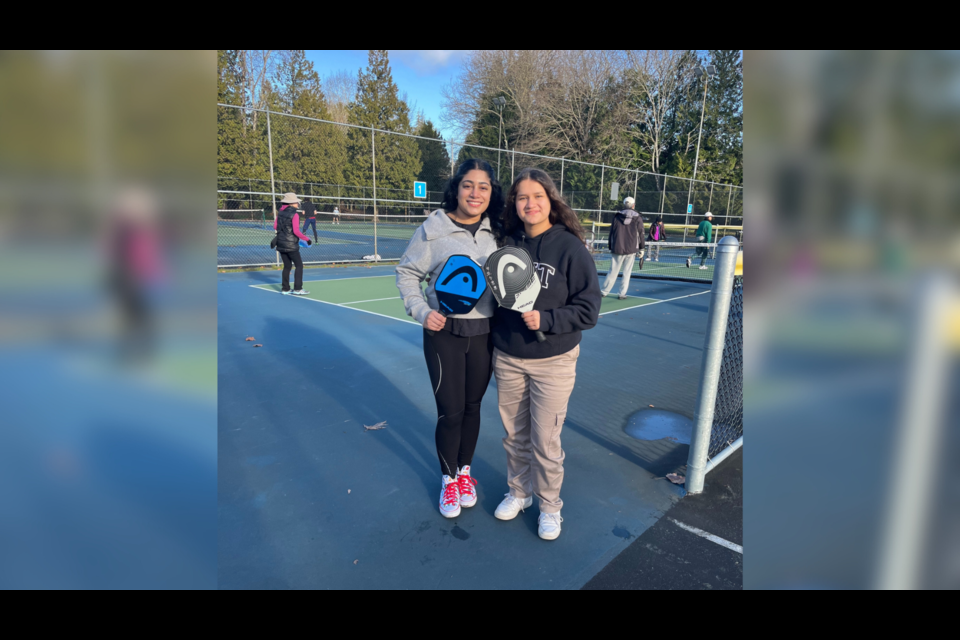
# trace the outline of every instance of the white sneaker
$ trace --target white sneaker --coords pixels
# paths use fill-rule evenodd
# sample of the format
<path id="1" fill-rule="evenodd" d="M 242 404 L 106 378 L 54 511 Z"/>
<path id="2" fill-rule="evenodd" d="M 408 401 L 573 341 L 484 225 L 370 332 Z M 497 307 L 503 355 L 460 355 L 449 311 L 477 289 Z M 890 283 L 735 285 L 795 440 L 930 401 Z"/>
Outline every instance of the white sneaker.
<path id="1" fill-rule="evenodd" d="M 561 529 L 560 524 L 563 520 L 559 513 L 553 514 L 540 512 L 539 521 L 538 534 L 540 538 L 547 540 L 554 540 L 560 535 Z"/>
<path id="2" fill-rule="evenodd" d="M 478 482 L 470 476 L 470 465 L 468 465 L 459 470 L 457 481 L 459 485 L 460 505 L 468 508 L 474 506 L 477 501 L 477 496 L 475 486 Z"/>
<path id="3" fill-rule="evenodd" d="M 439 505 L 440 513 L 447 518 L 454 518 L 460 515 L 461 510 L 460 503 L 459 484 L 456 478 L 451 478 L 447 475 L 443 475 L 442 480 L 442 488 Z"/>
<path id="4" fill-rule="evenodd" d="M 708 267 L 704 265 L 699 267 L 699 270 L 707 270 L 708 268 Z"/>
<path id="5" fill-rule="evenodd" d="M 502 520 L 510 520 L 516 517 L 523 510 L 532 506 L 533 499 L 530 495 L 522 501 L 514 497 L 509 493 L 507 493 L 504 500 L 498 506 L 495 512 L 495 518 Z"/>
<path id="6" fill-rule="evenodd" d="M 309 292 L 305 290 L 299 289 L 301 290 L 296 290 L 292 292 L 292 295 L 303 296 L 303 295 L 307 295 Z"/>

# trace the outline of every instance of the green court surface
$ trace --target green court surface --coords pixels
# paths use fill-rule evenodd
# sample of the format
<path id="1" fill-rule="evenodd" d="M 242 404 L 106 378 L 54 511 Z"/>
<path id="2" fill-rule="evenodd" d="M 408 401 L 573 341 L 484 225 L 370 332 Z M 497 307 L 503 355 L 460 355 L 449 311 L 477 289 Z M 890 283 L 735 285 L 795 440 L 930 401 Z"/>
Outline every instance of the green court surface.
<path id="1" fill-rule="evenodd" d="M 699 270 L 699 257 L 692 262 L 691 267 L 686 267 L 683 258 L 672 262 L 655 262 L 648 260 L 644 262 L 643 269 L 639 270 L 639 262 L 635 261 L 632 272 L 634 274 L 657 275 L 701 279 L 705 281 L 712 281 L 714 268 L 712 259 L 706 264 L 707 269 Z M 596 263 L 598 271 L 602 272 L 610 270 L 611 259 L 598 259 Z"/>
<path id="2" fill-rule="evenodd" d="M 363 312 L 375 314 L 414 324 L 418 324 L 407 315 L 396 285 L 395 275 L 324 280 L 304 281 L 304 288 L 310 293 L 302 298 L 318 302 L 350 308 Z M 600 314 L 613 313 L 661 301 L 655 299 L 631 296 L 620 301 L 615 294 L 602 299 Z M 251 287 L 277 293 L 281 292 L 281 284 L 251 285 Z"/>

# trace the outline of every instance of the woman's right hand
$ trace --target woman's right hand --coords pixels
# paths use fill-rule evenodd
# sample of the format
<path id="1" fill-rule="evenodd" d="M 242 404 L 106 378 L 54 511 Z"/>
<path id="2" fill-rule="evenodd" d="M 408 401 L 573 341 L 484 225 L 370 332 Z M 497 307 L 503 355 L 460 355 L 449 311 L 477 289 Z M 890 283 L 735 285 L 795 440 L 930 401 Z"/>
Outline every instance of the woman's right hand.
<path id="1" fill-rule="evenodd" d="M 446 319 L 444 316 L 436 311 L 431 310 L 424 322 L 423 325 L 425 329 L 433 331 L 438 331 L 443 329 L 445 325 Z"/>

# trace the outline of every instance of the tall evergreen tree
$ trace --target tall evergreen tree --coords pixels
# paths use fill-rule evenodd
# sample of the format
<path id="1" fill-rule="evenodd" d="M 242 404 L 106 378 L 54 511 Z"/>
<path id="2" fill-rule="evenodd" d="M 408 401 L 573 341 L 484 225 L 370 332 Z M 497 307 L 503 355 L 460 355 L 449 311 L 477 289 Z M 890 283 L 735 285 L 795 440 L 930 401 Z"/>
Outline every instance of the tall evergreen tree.
<path id="1" fill-rule="evenodd" d="M 351 106 L 350 123 L 383 131 L 412 134 L 408 105 L 400 99 L 396 85 L 393 80 L 386 50 L 369 50 L 367 69 L 359 71 L 356 99 Z M 422 168 L 419 147 L 415 138 L 378 133 L 376 137 L 376 184 L 378 188 L 403 190 L 410 191 Z M 373 185 L 371 154 L 371 131 L 362 129 L 351 129 L 349 147 L 351 162 L 347 179 L 356 186 L 369 186 Z"/>
<path id="2" fill-rule="evenodd" d="M 331 167 L 336 174 L 339 164 L 332 167 L 327 149 L 331 125 L 300 118 L 287 118 L 277 117 L 272 119 L 272 132 L 274 148 L 274 161 L 277 179 L 302 183 L 338 183 L 338 175 L 331 175 Z M 276 79 L 275 110 L 285 113 L 319 119 L 328 119 L 328 114 L 319 76 L 302 50 L 294 50 L 289 52 L 279 67 Z"/>
<path id="3" fill-rule="evenodd" d="M 218 181 L 222 188 L 229 190 L 246 190 L 251 186 L 250 179 L 263 180 L 269 178 L 268 148 L 265 127 L 255 129 L 252 125 L 252 113 L 240 108 L 218 107 Z M 238 50 L 219 50 L 218 55 L 218 103 L 242 106 L 246 103 L 244 95 L 246 81 L 242 59 L 243 52 Z"/>
<path id="4" fill-rule="evenodd" d="M 427 190 L 436 192 L 444 189 L 446 182 L 450 176 L 450 158 L 444 141 L 430 120 L 424 120 L 415 132 L 419 136 L 436 139 L 436 142 L 421 139 L 417 139 L 421 157 L 422 167 L 419 176 L 419 180 L 427 183 Z"/>
<path id="5" fill-rule="evenodd" d="M 743 162 L 742 139 L 743 113 L 742 94 L 743 90 L 742 55 L 740 50 L 709 50 L 709 62 L 716 67 L 717 72 L 709 87 L 706 104 L 704 137 L 710 138 L 706 160 L 702 156 L 700 170 L 706 179 L 740 185 L 743 177 Z"/>
<path id="6" fill-rule="evenodd" d="M 243 144 L 243 120 L 244 114 L 242 110 L 218 106 L 217 111 L 218 137 L 218 178 L 235 178 L 242 173 L 245 162 Z M 242 86 L 239 76 L 238 50 L 218 50 L 218 104 L 242 105 Z M 221 182 L 224 188 L 234 189 L 235 185 L 231 185 Z"/>

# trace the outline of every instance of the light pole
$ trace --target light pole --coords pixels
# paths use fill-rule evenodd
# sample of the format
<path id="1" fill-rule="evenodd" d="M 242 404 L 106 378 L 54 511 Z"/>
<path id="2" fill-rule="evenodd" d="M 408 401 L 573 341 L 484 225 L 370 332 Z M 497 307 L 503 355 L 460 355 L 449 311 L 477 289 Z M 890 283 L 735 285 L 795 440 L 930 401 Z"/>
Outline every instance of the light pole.
<path id="1" fill-rule="evenodd" d="M 699 79 L 704 76 L 704 91 L 700 125 L 698 135 L 698 141 L 694 167 L 693 178 L 688 189 L 687 218 L 684 229 L 684 241 L 686 240 L 687 226 L 689 223 L 689 216 L 690 202 L 693 184 L 696 178 L 697 169 L 705 108 L 705 98 L 709 79 L 716 75 L 716 69 L 714 65 L 710 64 L 711 65 L 699 66 L 693 71 Z"/>
<path id="2" fill-rule="evenodd" d="M 502 112 L 506 102 L 505 98 L 501 96 L 494 98 L 493 103 L 497 106 L 500 120 L 500 126 L 498 134 L 498 183 L 500 180 L 500 153 L 502 134 L 503 121 L 502 120 Z"/>

